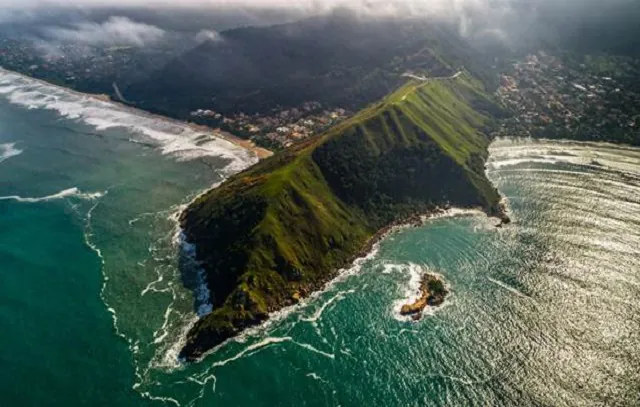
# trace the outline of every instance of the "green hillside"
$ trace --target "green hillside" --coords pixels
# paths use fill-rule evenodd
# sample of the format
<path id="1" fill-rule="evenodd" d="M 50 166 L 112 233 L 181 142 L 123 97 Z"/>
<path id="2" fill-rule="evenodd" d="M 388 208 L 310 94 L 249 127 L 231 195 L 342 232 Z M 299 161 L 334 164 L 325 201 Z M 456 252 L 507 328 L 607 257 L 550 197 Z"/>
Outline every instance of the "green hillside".
<path id="1" fill-rule="evenodd" d="M 189 240 L 197 245 L 198 257 L 205 265 L 214 311 L 199 321 L 190 332 L 183 356 L 191 360 L 247 327 L 265 320 L 269 313 L 290 304 L 318 289 L 342 267 L 350 263 L 378 230 L 392 222 L 446 203 L 463 207 L 481 207 L 491 214 L 500 214 L 499 196 L 483 173 L 489 140 L 482 132 L 490 123 L 491 109 L 498 109 L 482 92 L 481 85 L 465 73 L 456 78 L 409 83 L 379 103 L 370 107 L 323 135 L 264 161 L 230 179 L 221 186 L 202 196 L 183 213 L 182 224 Z"/>

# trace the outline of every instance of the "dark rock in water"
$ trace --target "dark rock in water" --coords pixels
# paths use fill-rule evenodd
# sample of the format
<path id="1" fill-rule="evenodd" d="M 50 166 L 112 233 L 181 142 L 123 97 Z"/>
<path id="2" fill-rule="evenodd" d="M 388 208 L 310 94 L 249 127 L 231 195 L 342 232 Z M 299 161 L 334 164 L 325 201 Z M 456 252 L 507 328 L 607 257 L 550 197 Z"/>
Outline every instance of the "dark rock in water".
<path id="1" fill-rule="evenodd" d="M 511 224 L 511 220 L 507 214 L 506 205 L 502 202 L 501 201 L 498 205 L 496 216 L 499 218 L 500 222 L 496 227 L 500 228 L 505 225 Z"/>
<path id="2" fill-rule="evenodd" d="M 419 320 L 422 315 L 422 311 L 428 306 L 440 306 L 444 301 L 448 293 L 443 281 L 438 277 L 427 272 L 422 278 L 420 287 L 421 297 L 413 303 L 403 305 L 400 312 L 404 316 L 412 316 L 413 320 Z"/>

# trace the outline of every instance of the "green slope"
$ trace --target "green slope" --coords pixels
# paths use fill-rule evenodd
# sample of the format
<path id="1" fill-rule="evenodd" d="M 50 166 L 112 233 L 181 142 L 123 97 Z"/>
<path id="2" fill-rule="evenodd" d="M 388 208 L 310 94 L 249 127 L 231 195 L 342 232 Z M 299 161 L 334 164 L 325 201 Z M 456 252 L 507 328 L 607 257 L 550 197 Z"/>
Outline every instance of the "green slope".
<path id="1" fill-rule="evenodd" d="M 480 85 L 466 73 L 454 79 L 409 83 L 379 103 L 370 107 L 323 135 L 264 161 L 230 179 L 222 185 L 199 198 L 182 214 L 182 225 L 189 240 L 197 245 L 198 258 L 205 265 L 214 311 L 199 321 L 190 332 L 182 356 L 192 359 L 247 327 L 265 320 L 269 313 L 290 304 L 318 289 L 354 258 L 379 229 L 398 219 L 448 203 L 456 206 L 484 208 L 490 214 L 500 214 L 499 195 L 484 175 L 484 162 L 489 139 L 480 131 L 490 124 L 490 109 L 497 109 L 485 95 Z"/>

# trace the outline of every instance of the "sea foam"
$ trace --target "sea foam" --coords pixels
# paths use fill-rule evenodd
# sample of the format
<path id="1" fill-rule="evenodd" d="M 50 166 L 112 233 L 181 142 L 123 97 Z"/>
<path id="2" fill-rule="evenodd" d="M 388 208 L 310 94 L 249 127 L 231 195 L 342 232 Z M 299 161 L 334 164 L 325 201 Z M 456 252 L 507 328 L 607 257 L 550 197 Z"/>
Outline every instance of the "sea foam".
<path id="1" fill-rule="evenodd" d="M 46 202 L 68 198 L 74 198 L 86 200 L 93 200 L 101 198 L 104 194 L 104 192 L 84 193 L 74 186 L 73 188 L 63 190 L 51 195 L 40 197 L 23 197 L 15 195 L 9 196 L 4 196 L 0 197 L 0 201 L 7 200 L 11 200 L 23 203 L 33 203 Z"/>
<path id="2" fill-rule="evenodd" d="M 159 149 L 163 154 L 170 155 L 180 160 L 190 160 L 206 156 L 221 158 L 226 161 L 223 171 L 229 174 L 235 173 L 257 162 L 257 157 L 251 152 L 221 137 L 217 137 L 214 133 L 200 132 L 184 123 L 154 116 L 114 103 L 102 100 L 17 74 L 0 68 L 0 96 L 5 98 L 11 103 L 31 109 L 42 109 L 55 111 L 62 117 L 89 125 L 100 131 L 116 128 L 126 129 L 136 136 L 136 141 L 148 142 Z"/>
<path id="3" fill-rule="evenodd" d="M 15 147 L 16 143 L 7 143 L 3 144 L 0 144 L 0 163 L 1 163 L 7 160 L 12 157 L 14 157 L 23 153 L 23 150 L 18 149 Z"/>

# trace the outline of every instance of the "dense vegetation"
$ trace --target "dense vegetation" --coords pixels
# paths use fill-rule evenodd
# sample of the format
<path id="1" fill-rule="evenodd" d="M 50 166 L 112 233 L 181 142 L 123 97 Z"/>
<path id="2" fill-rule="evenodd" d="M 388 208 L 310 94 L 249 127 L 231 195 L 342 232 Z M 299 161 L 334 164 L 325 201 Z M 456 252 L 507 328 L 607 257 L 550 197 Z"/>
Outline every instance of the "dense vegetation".
<path id="1" fill-rule="evenodd" d="M 189 240 L 197 245 L 197 255 L 206 268 L 214 311 L 199 321 L 188 335 L 188 342 L 182 353 L 185 358 L 194 358 L 245 328 L 265 320 L 270 312 L 297 301 L 317 289 L 354 258 L 378 230 L 393 221 L 449 203 L 459 206 L 484 208 L 488 213 L 500 215 L 499 195 L 484 175 L 484 162 L 489 139 L 479 131 L 490 124 L 489 114 L 471 106 L 494 107 L 482 91 L 481 86 L 466 73 L 455 79 L 409 83 L 379 103 L 371 106 L 327 133 L 274 156 L 233 177 L 222 185 L 199 198 L 183 214 L 182 223 Z"/>
<path id="2" fill-rule="evenodd" d="M 457 29 L 446 24 L 420 20 L 359 19 L 347 13 L 313 18 L 291 23 L 266 27 L 251 27 L 235 29 L 223 32 L 220 40 L 207 42 L 177 58 L 157 74 L 125 90 L 126 97 L 140 107 L 176 117 L 187 118 L 190 111 L 201 108 L 214 110 L 224 114 L 241 112 L 250 113 L 269 113 L 275 108 L 289 108 L 298 106 L 306 101 L 316 101 L 330 107 L 341 107 L 356 111 L 397 89 L 405 80 L 400 76 L 410 69 L 434 76 L 450 75 L 462 65 L 479 75 L 474 68 L 483 65 L 487 58 L 478 53 L 457 33 Z"/>

